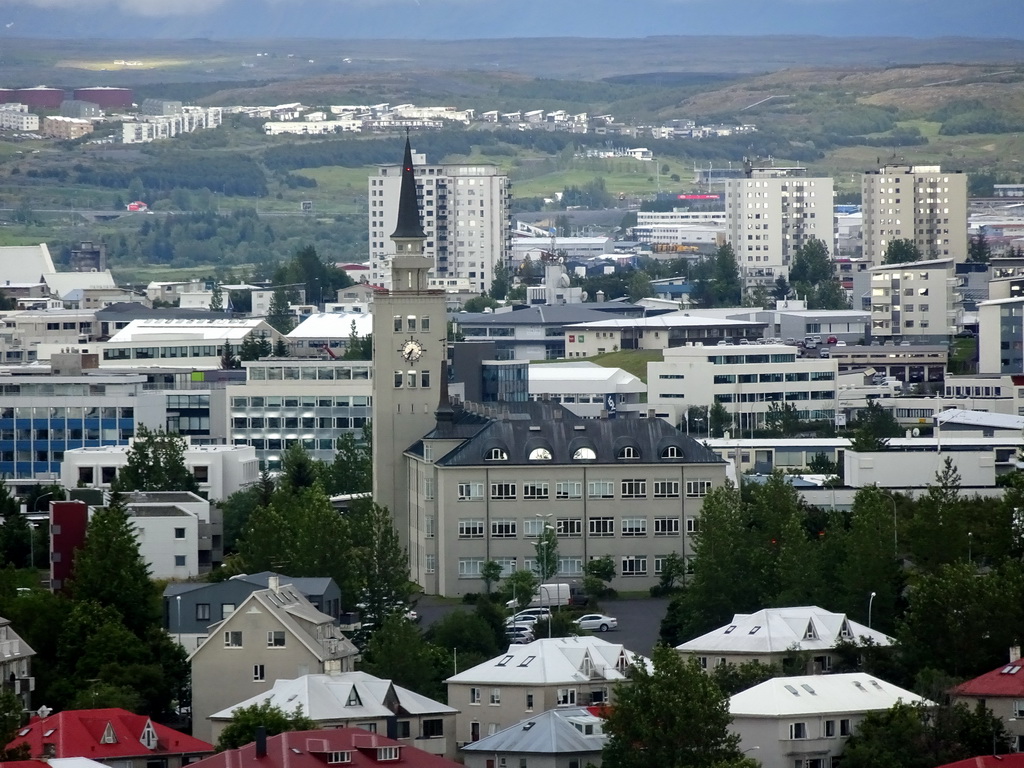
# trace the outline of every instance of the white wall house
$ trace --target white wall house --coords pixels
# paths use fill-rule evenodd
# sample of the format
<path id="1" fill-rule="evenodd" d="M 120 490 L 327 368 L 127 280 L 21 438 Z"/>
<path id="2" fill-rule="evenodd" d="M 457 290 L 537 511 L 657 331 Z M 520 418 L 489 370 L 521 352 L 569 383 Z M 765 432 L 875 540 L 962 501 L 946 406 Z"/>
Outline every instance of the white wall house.
<path id="1" fill-rule="evenodd" d="M 876 266 L 869 269 L 871 290 L 871 336 L 883 338 L 897 337 L 925 341 L 946 337 L 957 332 L 962 325 L 962 310 L 957 307 L 959 299 L 958 287 L 959 281 L 954 272 L 954 259 L 948 258 L 894 265 Z"/>

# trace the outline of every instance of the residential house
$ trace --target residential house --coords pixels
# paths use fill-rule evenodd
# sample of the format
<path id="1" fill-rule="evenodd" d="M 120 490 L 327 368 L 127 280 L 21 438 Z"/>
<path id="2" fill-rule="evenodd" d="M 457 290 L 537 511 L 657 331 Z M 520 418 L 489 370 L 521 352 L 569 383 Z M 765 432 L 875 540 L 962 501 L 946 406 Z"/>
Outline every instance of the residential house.
<path id="1" fill-rule="evenodd" d="M 25 710 L 29 710 L 31 703 L 31 693 L 35 688 L 35 679 L 31 673 L 31 660 L 35 652 L 14 630 L 9 619 L 0 617 L 0 678 L 22 702 Z"/>
<path id="2" fill-rule="evenodd" d="M 865 639 L 882 646 L 892 645 L 893 640 L 884 634 L 849 619 L 845 614 L 829 612 L 816 606 L 764 609 L 752 614 L 735 614 L 730 623 L 675 647 L 685 657 L 696 657 L 705 669 L 732 664 L 738 665 L 752 661 L 780 665 L 800 652 L 810 656 L 814 672 L 830 672 L 833 659 L 831 652 L 839 642 L 859 642 Z"/>
<path id="3" fill-rule="evenodd" d="M 274 680 L 335 671 L 350 672 L 358 651 L 339 629 L 334 618 L 318 610 L 292 585 L 280 585 L 278 577 L 270 577 L 270 588 L 253 592 L 225 619 L 211 628 L 210 635 L 191 655 L 193 733 L 209 738 L 212 732 L 209 715 L 270 689 Z"/>
<path id="4" fill-rule="evenodd" d="M 605 704 L 612 701 L 615 683 L 628 681 L 629 670 L 637 664 L 649 665 L 649 660 L 616 644 L 591 636 L 539 639 L 527 644 L 510 646 L 506 652 L 447 679 L 448 703 L 460 712 L 456 717 L 456 739 L 459 745 L 477 741 L 520 722 L 524 716 L 557 708 Z"/>
<path id="5" fill-rule="evenodd" d="M 134 714 L 119 708 L 68 710 L 43 716 L 34 714 L 9 746 L 28 744 L 32 758 L 44 759 L 87 758 L 115 768 L 181 768 L 214 751 L 211 744 L 153 721 L 146 716 Z"/>
<path id="6" fill-rule="evenodd" d="M 294 679 L 277 679 L 271 689 L 211 715 L 213 740 L 217 740 L 224 729 L 230 722 L 236 709 L 268 703 L 290 713 L 300 706 L 303 714 L 321 728 L 340 728 L 355 727 L 390 738 L 433 754 L 455 759 L 455 709 L 386 680 L 360 671 L 355 672 L 305 675 Z"/>
<path id="7" fill-rule="evenodd" d="M 341 766 L 348 768 L 371 768 L 378 765 L 417 768 L 463 768 L 460 764 L 389 738 L 357 728 L 342 728 L 308 731 L 289 731 L 270 737 L 258 736 L 254 742 L 238 749 L 224 751 L 195 763 L 196 768 L 322 768 L 326 765 Z"/>
<path id="8" fill-rule="evenodd" d="M 749 753 L 765 768 L 831 768 L 837 765 L 847 741 L 868 713 L 887 710 L 898 703 L 934 705 L 916 694 L 864 673 L 848 673 L 774 678 L 732 696 L 729 705 L 732 718 L 731 730 L 740 736 L 740 750 Z"/>
<path id="9" fill-rule="evenodd" d="M 607 738 L 603 730 L 602 707 L 575 707 L 550 710 L 525 719 L 492 735 L 462 746 L 463 760 L 467 768 L 512 768 L 525 764 L 533 768 L 582 768 L 586 766 L 600 767 L 602 763 L 602 750 Z"/>
<path id="10" fill-rule="evenodd" d="M 341 592 L 335 581 L 328 577 L 295 578 L 282 574 L 266 571 L 254 574 L 240 574 L 219 582 L 182 582 L 169 584 L 163 592 L 164 628 L 189 652 L 196 650 L 208 636 L 209 627 L 226 619 L 256 590 L 269 588 L 271 578 L 277 578 L 279 584 L 290 585 L 299 591 L 316 609 L 338 621 L 341 617 Z"/>
<path id="11" fill-rule="evenodd" d="M 966 703 L 972 710 L 979 704 L 988 708 L 994 716 L 1002 721 L 1012 741 L 1012 747 L 1015 751 L 1024 752 L 1024 663 L 1021 659 L 1019 646 L 1011 649 L 1008 663 L 958 685 L 949 692 L 954 703 Z"/>

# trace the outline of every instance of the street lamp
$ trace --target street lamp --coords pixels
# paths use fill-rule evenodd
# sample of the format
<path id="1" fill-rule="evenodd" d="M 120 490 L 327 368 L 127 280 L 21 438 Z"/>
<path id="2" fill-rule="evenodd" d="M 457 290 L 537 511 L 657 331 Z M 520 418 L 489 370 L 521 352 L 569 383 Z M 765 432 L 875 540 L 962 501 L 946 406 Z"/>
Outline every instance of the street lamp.
<path id="1" fill-rule="evenodd" d="M 898 561 L 898 538 L 897 515 L 896 501 L 894 497 L 888 494 L 881 494 L 891 501 L 893 510 L 894 534 L 894 558 Z"/>
<path id="2" fill-rule="evenodd" d="M 177 636 L 178 644 L 181 645 L 181 595 L 176 595 L 177 615 Z"/>
<path id="3" fill-rule="evenodd" d="M 968 546 L 969 562 L 973 563 L 972 553 L 973 533 L 969 531 L 967 535 L 968 537 Z"/>
<path id="4" fill-rule="evenodd" d="M 36 523 L 29 523 L 30 535 L 30 568 L 35 569 L 34 544 L 34 540 L 35 530 L 40 526 Z"/>
<path id="5" fill-rule="evenodd" d="M 870 629 L 872 625 L 872 613 L 873 601 L 876 596 L 876 592 L 872 591 L 870 594 L 869 602 L 868 621 L 868 628 Z"/>
<path id="6" fill-rule="evenodd" d="M 535 513 L 536 518 L 543 518 L 545 522 L 542 529 L 542 579 L 546 577 L 547 573 L 549 552 L 550 547 L 547 537 L 547 532 L 556 530 L 548 521 L 551 517 L 553 513 Z M 543 609 L 545 601 L 545 591 L 548 595 L 548 606 L 549 616 L 547 621 L 548 625 L 548 638 L 550 639 L 552 635 L 552 621 L 553 615 L 550 610 L 550 594 L 549 590 L 542 582 L 538 587 L 541 606 Z"/>

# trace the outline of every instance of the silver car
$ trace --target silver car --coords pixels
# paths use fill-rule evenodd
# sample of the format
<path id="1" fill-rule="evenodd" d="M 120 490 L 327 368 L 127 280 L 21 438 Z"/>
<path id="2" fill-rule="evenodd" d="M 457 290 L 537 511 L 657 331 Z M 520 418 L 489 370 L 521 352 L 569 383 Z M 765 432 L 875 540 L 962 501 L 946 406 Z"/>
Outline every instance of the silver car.
<path id="1" fill-rule="evenodd" d="M 607 616 L 600 614 L 587 614 L 574 621 L 581 629 L 604 632 L 617 628 L 617 618 Z"/>

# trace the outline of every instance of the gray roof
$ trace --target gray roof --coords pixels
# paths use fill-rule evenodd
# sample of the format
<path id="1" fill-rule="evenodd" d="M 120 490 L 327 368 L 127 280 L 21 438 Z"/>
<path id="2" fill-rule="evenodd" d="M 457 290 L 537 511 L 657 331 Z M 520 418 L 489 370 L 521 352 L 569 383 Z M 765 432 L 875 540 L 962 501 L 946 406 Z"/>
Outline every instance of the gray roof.
<path id="1" fill-rule="evenodd" d="M 97 319 L 104 320 L 165 319 L 169 318 L 182 319 L 224 319 L 224 313 L 200 309 L 174 307 L 156 308 L 150 308 L 140 303 L 134 302 L 118 302 L 96 311 Z"/>
<path id="2" fill-rule="evenodd" d="M 484 417 L 477 413 L 458 412 L 452 425 L 441 423 L 427 436 L 444 439 L 462 438 L 466 441 L 435 462 L 442 466 L 513 465 L 536 465 L 540 462 L 528 458 L 536 448 L 544 448 L 551 452 L 551 464 L 661 464 L 722 463 L 722 459 L 702 444 L 680 432 L 662 419 L 626 417 L 607 419 L 582 419 L 556 402 L 503 403 L 504 411 Z M 589 460 L 572 459 L 579 448 L 591 448 L 598 458 Z M 639 454 L 639 459 L 619 459 L 618 454 L 628 445 Z M 484 459 L 496 447 L 507 455 L 507 460 L 495 461 Z M 671 447 L 676 447 L 677 457 L 662 458 Z M 479 421 L 482 417 L 487 419 L 482 426 Z"/>
<path id="3" fill-rule="evenodd" d="M 504 753 L 562 754 L 596 753 L 602 751 L 607 736 L 600 732 L 603 720 L 584 707 L 546 711 L 463 747 L 465 751 L 497 754 Z M 596 733 L 588 736 L 576 727 L 576 722 L 584 726 L 590 725 Z"/>
<path id="4" fill-rule="evenodd" d="M 332 581 L 331 577 L 290 577 L 270 571 L 254 573 L 238 577 L 242 580 L 268 588 L 270 576 L 278 576 L 280 585 L 290 584 L 305 595 L 320 595 L 328 590 Z"/>
<path id="5" fill-rule="evenodd" d="M 487 313 L 460 313 L 452 317 L 459 325 L 560 325 L 608 320 L 609 310 L 596 310 L 583 305 L 545 305 L 510 311 Z M 613 305 L 623 313 L 635 309 L 634 305 Z"/>

